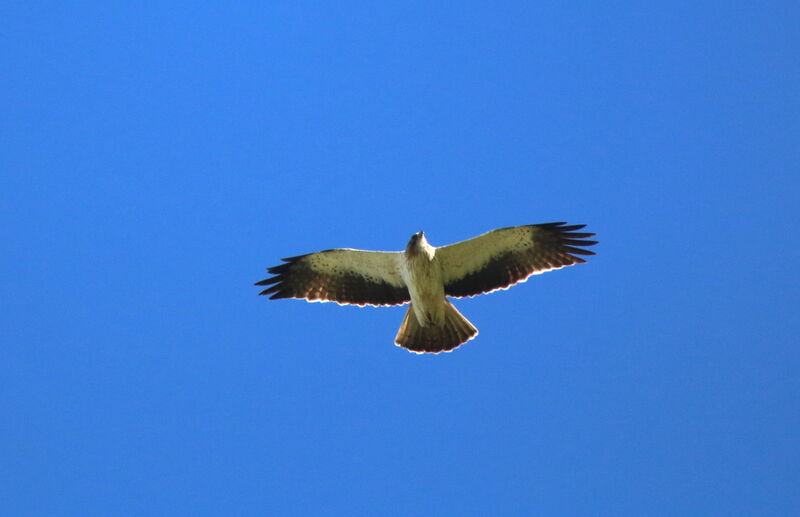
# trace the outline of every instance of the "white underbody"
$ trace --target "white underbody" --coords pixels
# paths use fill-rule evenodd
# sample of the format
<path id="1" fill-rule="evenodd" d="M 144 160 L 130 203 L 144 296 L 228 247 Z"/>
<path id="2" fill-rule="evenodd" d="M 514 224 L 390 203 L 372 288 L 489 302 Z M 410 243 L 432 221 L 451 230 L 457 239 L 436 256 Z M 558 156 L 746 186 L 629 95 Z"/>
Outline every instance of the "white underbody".
<path id="1" fill-rule="evenodd" d="M 414 312 L 420 325 L 424 327 L 443 325 L 445 316 L 445 297 L 441 263 L 435 255 L 435 249 L 425 243 L 422 250 L 414 255 L 410 256 L 404 253 L 399 256 L 400 264 L 400 273 L 409 291 Z"/>

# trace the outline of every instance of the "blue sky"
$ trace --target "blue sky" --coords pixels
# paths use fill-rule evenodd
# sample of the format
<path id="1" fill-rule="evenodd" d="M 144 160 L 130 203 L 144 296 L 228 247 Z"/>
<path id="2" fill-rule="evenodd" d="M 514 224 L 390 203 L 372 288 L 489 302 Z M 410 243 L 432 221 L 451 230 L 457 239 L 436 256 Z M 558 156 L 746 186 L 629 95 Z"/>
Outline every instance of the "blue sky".
<path id="1" fill-rule="evenodd" d="M 728 2 L 621 2 L 569 5 L 562 2 L 448 3 L 396 2 L 155 3 L 147 7 L 104 3 L 12 2 L 1 7 L 0 217 L 3 359 L 0 363 L 0 490 L 6 515 L 788 515 L 800 509 L 800 382 L 798 258 L 800 132 L 798 6 L 788 1 L 746 5 Z M 480 330 L 480 336 L 449 355 L 416 356 L 392 345 L 404 308 L 365 309 L 260 298 L 252 284 L 283 257 L 334 247 L 397 250 L 419 229 L 439 246 L 498 227 L 561 220 L 588 224 L 601 241 L 588 264 L 548 273 L 507 291 L 455 303 Z"/>

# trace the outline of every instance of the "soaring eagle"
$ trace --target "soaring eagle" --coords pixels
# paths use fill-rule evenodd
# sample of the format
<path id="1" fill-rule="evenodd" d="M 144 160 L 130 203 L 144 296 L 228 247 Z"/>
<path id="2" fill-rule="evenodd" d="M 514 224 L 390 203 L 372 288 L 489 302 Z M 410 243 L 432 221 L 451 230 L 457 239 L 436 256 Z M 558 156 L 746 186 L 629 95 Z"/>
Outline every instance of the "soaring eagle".
<path id="1" fill-rule="evenodd" d="M 595 245 L 596 241 L 587 240 L 594 233 L 578 233 L 586 225 L 567 225 L 564 221 L 497 229 L 473 238 L 443 247 L 434 247 L 428 243 L 423 232 L 413 234 L 403 252 L 388 252 L 347 249 L 334 249 L 282 259 L 286 263 L 266 269 L 273 276 L 254 284 L 268 287 L 259 294 L 271 294 L 271 299 L 290 298 L 364 306 L 400 305 L 411 302 L 395 339 L 396 344 L 416 353 L 437 353 L 454 349 L 477 335 L 478 331 L 445 297 L 471 297 L 507 288 L 536 274 L 584 262 L 578 255 L 591 255 L 595 253 L 581 247 Z"/>

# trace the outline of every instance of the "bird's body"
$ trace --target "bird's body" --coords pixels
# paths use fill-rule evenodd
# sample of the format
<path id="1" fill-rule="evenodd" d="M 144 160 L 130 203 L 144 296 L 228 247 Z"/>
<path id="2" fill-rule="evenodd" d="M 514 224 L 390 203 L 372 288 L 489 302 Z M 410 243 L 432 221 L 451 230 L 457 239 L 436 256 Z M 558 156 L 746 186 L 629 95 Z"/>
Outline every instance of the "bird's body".
<path id="1" fill-rule="evenodd" d="M 271 298 L 301 298 L 311 301 L 332 301 L 342 304 L 367 305 L 398 305 L 411 302 L 394 342 L 416 353 L 449 351 L 478 335 L 478 331 L 450 302 L 447 297 L 470 297 L 506 288 L 536 274 L 586 261 L 574 255 L 590 255 L 594 253 L 577 246 L 589 246 L 597 243 L 584 239 L 595 234 L 577 232 L 583 225 L 568 226 L 564 223 L 546 223 L 499 229 L 458 243 L 438 248 L 430 245 L 422 232 L 414 233 L 403 252 L 384 252 L 347 249 L 335 249 L 284 259 L 285 264 L 267 269 L 274 276 L 255 284 L 269 287 L 260 294 L 272 294 Z"/>
<path id="2" fill-rule="evenodd" d="M 428 244 L 422 232 L 413 237 L 405 251 L 399 259 L 400 273 L 408 289 L 411 300 L 411 305 L 419 322 L 423 327 L 441 325 L 444 321 L 445 296 L 441 265 L 434 248 Z"/>

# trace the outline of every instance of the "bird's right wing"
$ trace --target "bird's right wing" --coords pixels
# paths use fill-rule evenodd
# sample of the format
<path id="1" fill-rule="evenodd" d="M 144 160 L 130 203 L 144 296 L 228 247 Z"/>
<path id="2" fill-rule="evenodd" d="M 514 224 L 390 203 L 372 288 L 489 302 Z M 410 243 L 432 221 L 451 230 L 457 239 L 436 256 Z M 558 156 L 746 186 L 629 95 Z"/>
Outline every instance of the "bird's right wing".
<path id="1" fill-rule="evenodd" d="M 400 275 L 398 267 L 402 254 L 398 252 L 384 252 L 347 249 L 335 249 L 282 259 L 286 263 L 267 269 L 268 273 L 276 275 L 254 284 L 261 286 L 270 286 L 259 294 L 264 295 L 271 294 L 271 299 L 286 298 L 296 298 L 311 301 L 332 301 L 340 304 L 367 305 L 400 305 L 410 301 L 410 295 Z"/>
<path id="2" fill-rule="evenodd" d="M 582 262 L 586 260 L 574 255 L 593 255 L 593 252 L 579 247 L 595 245 L 597 241 L 583 240 L 594 233 L 576 233 L 586 225 L 567 225 L 562 222 L 521 226 L 498 229 L 470 239 L 436 249 L 436 256 L 442 265 L 443 278 L 446 295 L 456 297 L 473 296 L 505 288 L 525 280 L 532 275 Z"/>

